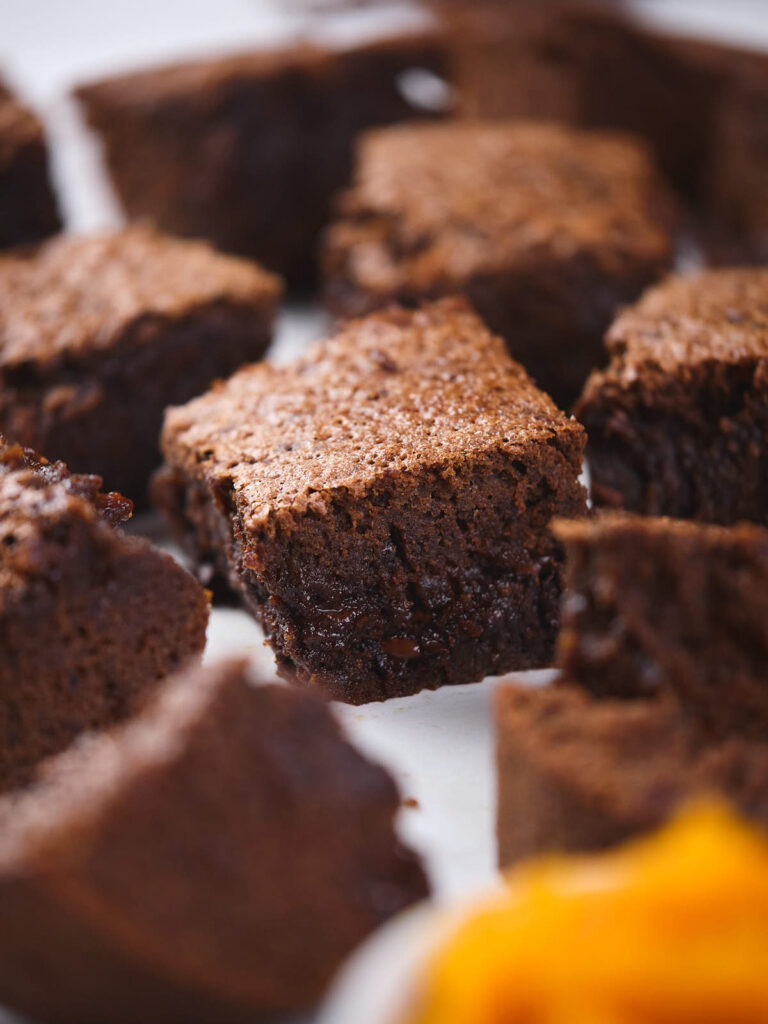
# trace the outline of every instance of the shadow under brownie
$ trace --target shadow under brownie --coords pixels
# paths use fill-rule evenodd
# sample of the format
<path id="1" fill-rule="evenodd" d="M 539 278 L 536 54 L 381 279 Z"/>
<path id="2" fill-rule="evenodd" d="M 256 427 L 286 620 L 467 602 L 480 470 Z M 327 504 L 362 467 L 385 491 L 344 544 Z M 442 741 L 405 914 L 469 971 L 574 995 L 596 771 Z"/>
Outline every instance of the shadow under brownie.
<path id="1" fill-rule="evenodd" d="M 0 440 L 0 740 L 0 788 L 23 783 L 40 759 L 61 750 L 81 732 L 108 725 L 129 715 L 158 680 L 203 650 L 208 616 L 207 596 L 197 582 L 169 556 L 151 547 L 146 541 L 123 533 L 115 524 L 129 518 L 132 504 L 117 494 L 100 494 L 98 477 L 70 476 L 61 462 L 52 465 L 20 447 Z"/>
<path id="2" fill-rule="evenodd" d="M 619 307 L 633 299 L 671 267 L 673 214 L 670 196 L 644 146 L 629 137 L 532 122 L 455 122 L 409 125 L 370 132 L 360 140 L 354 184 L 339 199 L 339 218 L 325 234 L 322 256 L 326 300 L 331 311 L 341 316 L 360 315 L 396 302 L 412 304 L 450 294 L 464 293 L 490 328 L 505 338 L 514 357 L 520 360 L 539 385 L 565 407 L 576 398 L 590 370 L 602 361 L 602 336 Z"/>
<path id="3" fill-rule="evenodd" d="M 0 798 L 0 1000 L 22 1013 L 48 1021 L 89 1024 L 157 1024 L 245 1022 L 312 1006 L 347 954 L 384 920 L 427 894 L 427 883 L 417 857 L 398 842 L 393 825 L 400 799 L 391 777 L 347 742 L 324 703 L 314 695 L 280 685 L 257 685 L 242 663 L 232 662 L 183 673 L 167 681 L 134 719 L 114 731 L 90 738 L 44 764 L 31 787 Z"/>
<path id="4" fill-rule="evenodd" d="M 204 243 L 178 241 L 138 225 L 116 232 L 91 236 L 62 236 L 45 244 L 32 257 L 0 260 L 0 430 L 13 439 L 66 461 L 73 471 L 95 472 L 140 505 L 145 503 L 148 477 L 159 461 L 158 439 L 165 406 L 192 398 L 215 380 L 262 356 L 271 339 L 272 323 L 280 292 L 279 280 L 251 263 L 220 255 Z"/>
<path id="5" fill-rule="evenodd" d="M 283 671 L 355 704 L 452 683 L 467 683 L 501 671 L 547 665 L 558 628 L 561 571 L 559 551 L 547 527 L 554 515 L 579 515 L 586 505 L 578 478 L 584 437 L 580 426 L 556 409 L 461 300 L 444 300 L 416 311 L 394 310 L 349 323 L 292 365 L 248 367 L 197 400 L 167 413 L 162 442 L 166 465 L 155 481 L 155 499 L 199 565 L 227 577 L 262 623 Z"/>
<path id="6" fill-rule="evenodd" d="M 14 97 L 4 82 L 0 79 L 0 249 L 35 243 L 57 232 L 61 226 L 60 216 L 50 181 L 48 151 L 41 122 L 35 114 Z"/>
<path id="7" fill-rule="evenodd" d="M 645 294 L 640 301 L 620 316 L 605 339 L 610 360 L 606 370 L 593 372 L 574 410 L 588 432 L 587 454 L 595 504 L 652 515 L 664 515 L 728 524 L 742 519 L 768 523 L 768 268 L 709 271 L 687 277 L 673 277 Z"/>

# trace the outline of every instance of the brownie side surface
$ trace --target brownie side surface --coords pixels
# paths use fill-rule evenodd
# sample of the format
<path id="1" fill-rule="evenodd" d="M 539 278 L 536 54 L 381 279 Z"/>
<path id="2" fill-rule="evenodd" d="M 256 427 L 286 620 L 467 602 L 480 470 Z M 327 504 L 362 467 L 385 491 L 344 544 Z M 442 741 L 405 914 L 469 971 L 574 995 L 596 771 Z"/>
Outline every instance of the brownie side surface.
<path id="1" fill-rule="evenodd" d="M 768 746 L 735 735 L 713 743 L 683 714 L 678 703 L 670 699 L 633 700 L 594 699 L 575 686 L 559 684 L 541 690 L 505 684 L 496 693 L 498 797 L 497 820 L 500 866 L 506 866 L 524 858 L 550 852 L 582 852 L 606 848 L 658 827 L 687 801 L 712 794 L 728 797 L 742 813 L 763 825 L 768 821 Z"/>
<path id="2" fill-rule="evenodd" d="M 671 203 L 646 151 L 632 139 L 611 134 L 581 132 L 552 124 L 504 122 L 452 122 L 381 129 L 362 137 L 354 185 L 341 198 L 339 219 L 326 233 L 323 258 L 327 303 L 333 312 L 345 316 L 361 314 L 396 301 L 410 305 L 446 294 L 464 293 L 492 329 L 506 338 L 512 353 L 557 401 L 570 404 L 591 368 L 601 360 L 602 336 L 617 308 L 633 299 L 668 268 L 671 257 Z"/>
<path id="3" fill-rule="evenodd" d="M 583 438 L 580 428 L 556 409 L 461 300 L 446 300 L 416 311 L 395 310 L 353 322 L 292 366 L 248 368 L 198 400 L 168 413 L 162 441 L 167 467 L 158 486 L 158 499 L 201 560 L 225 572 L 263 623 L 282 667 L 310 685 L 320 685 L 346 700 L 361 702 L 479 678 L 493 672 L 548 663 L 558 622 L 560 559 L 547 525 L 559 507 L 572 516 L 585 506 L 578 477 Z"/>
<path id="4" fill-rule="evenodd" d="M 251 256 L 298 284 L 313 276 L 316 236 L 329 217 L 332 195 L 349 181 L 354 137 L 364 128 L 403 120 L 426 112 L 407 93 L 408 76 L 443 73 L 444 63 L 440 37 L 433 33 L 410 33 L 343 50 L 306 46 L 247 54 L 144 72 L 83 86 L 76 92 L 104 145 L 107 163 L 126 211 L 133 217 L 148 217 L 172 233 L 205 237 L 224 250 Z"/>
<path id="5" fill-rule="evenodd" d="M 6 260 L 0 266 L 0 428 L 9 436 L 64 460 L 75 470 L 96 473 L 143 505 L 147 479 L 159 460 L 158 438 L 165 406 L 187 400 L 244 363 L 259 359 L 270 342 L 273 316 L 280 291 L 277 279 L 249 263 L 220 255 L 202 243 L 180 242 L 139 226 L 110 234 L 58 239 L 47 244 L 31 259 Z"/>
<path id="6" fill-rule="evenodd" d="M 130 506 L 120 495 L 102 495 L 94 478 L 69 477 L 62 466 L 36 462 L 16 446 L 6 446 L 0 459 L 0 638 L 0 788 L 24 782 L 40 759 L 64 748 L 79 733 L 109 724 L 128 715 L 146 691 L 167 673 L 203 650 L 208 614 L 206 595 L 193 578 L 168 556 L 109 524 L 129 514 Z"/>
<path id="7" fill-rule="evenodd" d="M 58 231 L 61 226 L 61 220 L 49 177 L 48 152 L 41 123 L 33 112 L 20 103 L 0 79 L 0 249 L 34 243 Z"/>
<path id="8" fill-rule="evenodd" d="M 20 1011 L 52 1021 L 244 1021 L 312 1006 L 345 956 L 380 923 L 427 893 L 427 882 L 416 856 L 398 843 L 393 824 L 400 800 L 391 777 L 347 742 L 325 704 L 314 695 L 281 685 L 256 685 L 240 663 L 224 663 L 170 679 L 135 720 L 52 759 L 26 792 L 0 799 L 0 948 L 0 999 Z"/>
<path id="9" fill-rule="evenodd" d="M 674 277 L 648 292 L 637 305 L 620 316 L 607 335 L 609 366 L 592 374 L 574 411 L 589 433 L 587 455 L 591 471 L 593 498 L 596 504 L 652 515 L 666 515 L 727 524 L 743 519 L 766 523 L 768 504 L 768 322 L 768 271 L 757 268 L 707 271 L 690 277 Z"/>
<path id="10" fill-rule="evenodd" d="M 566 592 L 557 661 L 567 675 L 597 696 L 636 697 L 672 692 L 691 716 L 710 733 L 732 733 L 761 737 L 768 722 L 768 685 L 765 668 L 768 658 L 768 530 L 748 524 L 726 527 L 608 513 L 591 520 L 556 522 L 553 528 L 566 553 Z"/>

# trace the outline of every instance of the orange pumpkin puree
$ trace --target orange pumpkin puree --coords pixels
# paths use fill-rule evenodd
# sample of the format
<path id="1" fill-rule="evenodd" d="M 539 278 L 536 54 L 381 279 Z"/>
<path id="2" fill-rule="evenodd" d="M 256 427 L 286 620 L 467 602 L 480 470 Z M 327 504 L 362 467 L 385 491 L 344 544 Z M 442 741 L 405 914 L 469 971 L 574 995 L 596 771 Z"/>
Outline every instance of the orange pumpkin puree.
<path id="1" fill-rule="evenodd" d="M 506 891 L 471 914 L 430 962 L 409 1024 L 768 1024 L 768 839 L 732 817 L 724 807 L 712 804 L 689 809 L 657 835 L 632 843 L 616 852 L 581 858 L 552 858 L 534 862 L 510 874 Z"/>

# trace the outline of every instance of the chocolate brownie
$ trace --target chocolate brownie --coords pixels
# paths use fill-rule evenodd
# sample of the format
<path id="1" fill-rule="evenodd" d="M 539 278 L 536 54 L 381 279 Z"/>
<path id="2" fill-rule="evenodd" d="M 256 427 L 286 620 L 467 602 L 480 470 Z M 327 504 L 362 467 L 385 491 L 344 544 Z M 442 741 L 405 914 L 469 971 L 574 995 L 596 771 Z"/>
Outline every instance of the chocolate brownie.
<path id="1" fill-rule="evenodd" d="M 148 477 L 159 461 L 158 438 L 165 406 L 187 400 L 205 389 L 212 381 L 261 356 L 269 343 L 273 316 L 280 289 L 276 279 L 250 263 L 217 254 L 203 243 L 177 241 L 138 225 L 118 232 L 87 237 L 63 236 L 44 244 L 34 257 L 0 259 L 0 428 L 6 435 L 66 461 L 73 470 L 98 473 L 138 503 L 144 501 Z"/>
<path id="2" fill-rule="evenodd" d="M 593 497 L 596 503 L 648 514 L 690 518 L 726 524 L 744 519 L 768 523 L 768 269 L 730 269 L 672 278 L 652 290 L 619 317 L 607 335 L 609 366 L 592 374 L 574 411 L 587 430 Z"/>
<path id="3" fill-rule="evenodd" d="M 292 365 L 247 367 L 203 397 L 167 413 L 162 442 L 167 467 L 157 478 L 156 499 L 199 560 L 224 572 L 262 622 L 283 671 L 355 704 L 452 683 L 467 683 L 501 671 L 545 665 L 550 660 L 558 624 L 561 571 L 559 554 L 547 526 L 553 515 L 578 515 L 586 500 L 578 478 L 584 437 L 580 427 L 540 392 L 462 300 L 454 298 L 411 311 L 395 309 L 346 324 L 331 341 L 316 346 Z"/>
<path id="4" fill-rule="evenodd" d="M 340 315 L 360 314 L 396 301 L 408 304 L 447 294 L 464 292 L 492 330 L 501 334 L 540 386 L 563 405 L 575 399 L 588 373 L 601 359 L 603 334 L 619 306 L 635 298 L 669 267 L 672 254 L 669 197 L 643 147 L 628 138 L 527 122 L 452 122 L 443 124 L 403 126 L 370 132 L 360 144 L 355 182 L 340 202 L 340 219 L 327 233 L 324 250 L 327 305 Z"/>
<path id="5" fill-rule="evenodd" d="M 240 662 L 184 673 L 166 683 L 142 713 L 125 726 L 82 743 L 47 763 L 30 789 L 0 799 L 0 1000 L 17 1011 L 52 1022 L 178 1024 L 244 1022 L 312 1005 L 352 947 L 386 919 L 428 892 L 418 859 L 398 843 L 392 823 L 400 802 L 391 777 L 346 742 L 326 705 L 314 695 L 279 685 L 254 685 Z"/>
<path id="6" fill-rule="evenodd" d="M 707 730 L 760 737 L 768 736 L 768 530 L 749 524 L 725 527 L 674 520 L 608 513 L 589 520 L 557 520 L 553 528 L 566 553 L 566 591 L 557 660 L 564 673 L 597 696 L 636 697 L 673 692 L 691 715 Z"/>
<path id="7" fill-rule="evenodd" d="M 83 86 L 76 91 L 90 121 L 103 140 L 107 163 L 128 216 L 151 217 L 159 226 L 177 234 L 207 237 L 222 249 L 251 256 L 299 284 L 312 275 L 317 234 L 329 218 L 331 196 L 349 180 L 354 137 L 365 127 L 396 122 L 426 111 L 407 95 L 415 72 L 441 73 L 443 66 L 442 49 L 437 35 L 410 33 L 343 50 L 309 46 L 243 54 L 138 73 Z"/>
<path id="8" fill-rule="evenodd" d="M 49 178 L 48 153 L 41 122 L 34 113 L 21 103 L 0 79 L 0 249 L 37 242 L 59 230 L 61 224 L 58 209 Z"/>
<path id="9" fill-rule="evenodd" d="M 735 735 L 713 741 L 696 727 L 673 699 L 629 700 L 598 700 L 572 686 L 559 685 L 538 689 L 505 684 L 496 694 L 498 793 L 497 823 L 500 865 L 505 866 L 526 857 L 547 852 L 585 852 L 609 847 L 661 825 L 686 801 L 714 793 L 729 799 L 743 814 L 764 826 L 768 825 L 768 744 Z"/>
<path id="10" fill-rule="evenodd" d="M 21 447 L 0 441 L 0 746 L 0 788 L 24 782 L 33 766 L 43 757 L 63 749 L 78 733 L 112 723 L 130 713 L 144 693 L 168 672 L 203 649 L 209 608 L 203 589 L 179 564 L 141 539 L 129 536 L 113 525 L 130 516 L 131 506 L 118 494 L 100 494 L 98 477 L 69 476 L 63 464 L 49 464 Z"/>

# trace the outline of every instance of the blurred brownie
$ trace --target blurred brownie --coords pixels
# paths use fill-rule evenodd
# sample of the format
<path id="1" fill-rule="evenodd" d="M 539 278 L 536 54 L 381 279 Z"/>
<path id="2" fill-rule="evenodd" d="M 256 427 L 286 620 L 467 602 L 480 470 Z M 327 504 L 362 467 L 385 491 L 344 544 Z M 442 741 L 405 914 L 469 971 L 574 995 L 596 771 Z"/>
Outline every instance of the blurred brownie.
<path id="1" fill-rule="evenodd" d="M 0 788 L 24 782 L 39 759 L 63 749 L 79 733 L 113 723 L 131 712 L 148 688 L 203 648 L 209 608 L 203 589 L 177 562 L 140 539 L 125 534 L 114 525 L 130 516 L 131 504 L 117 494 L 101 494 L 97 477 L 70 476 L 63 464 L 50 464 L 33 453 L 0 440 L 0 750 Z"/>
<path id="2" fill-rule="evenodd" d="M 566 595 L 556 660 L 567 676 L 597 696 L 639 697 L 671 692 L 695 721 L 711 732 L 728 732 L 765 738 L 768 734 L 768 530 L 749 524 L 727 527 L 608 513 L 588 520 L 557 521 L 553 528 L 566 554 Z"/>
<path id="3" fill-rule="evenodd" d="M 736 735 L 714 741 L 695 726 L 673 699 L 631 700 L 598 700 L 572 686 L 558 685 L 540 689 L 505 684 L 496 693 L 498 794 L 497 823 L 500 866 L 506 866 L 526 857 L 547 852 L 585 852 L 609 847 L 662 825 L 684 802 L 715 793 L 727 798 L 744 814 L 764 826 L 768 825 L 768 745 Z"/>
<path id="4" fill-rule="evenodd" d="M 619 317 L 607 335 L 609 366 L 592 374 L 574 411 L 589 433 L 588 454 L 595 503 L 653 515 L 666 515 L 728 524 L 743 519 L 768 523 L 768 269 L 730 269 L 672 278 L 651 291 Z"/>
<path id="5" fill-rule="evenodd" d="M 182 674 L 168 681 L 140 715 L 123 727 L 80 744 L 46 764 L 29 790 L 0 799 L 0 1000 L 17 1011 L 50 1022 L 178 1024 L 245 1022 L 312 1006 L 346 955 L 384 920 L 428 893 L 418 858 L 398 843 L 392 823 L 400 800 L 390 776 L 347 743 L 325 704 L 312 694 L 277 685 L 256 685 L 237 662 Z"/>
<path id="6" fill-rule="evenodd" d="M 340 202 L 340 219 L 326 234 L 324 253 L 327 303 L 333 312 L 344 316 L 364 313 L 396 301 L 407 304 L 452 293 L 465 293 L 490 327 L 502 336 L 539 385 L 562 404 L 569 404 L 578 394 L 589 371 L 601 360 L 603 334 L 619 306 L 634 299 L 669 267 L 672 254 L 669 197 L 643 147 L 628 138 L 527 122 L 453 122 L 382 129 L 363 137 L 354 184 Z"/>
<path id="7" fill-rule="evenodd" d="M 192 398 L 216 379 L 261 356 L 270 341 L 273 315 L 280 290 L 277 279 L 252 264 L 218 254 L 203 243 L 180 242 L 139 226 L 112 233 L 87 237 L 62 236 L 43 245 L 33 257 L 0 259 L 0 429 L 8 436 L 66 461 L 74 471 L 96 472 L 140 504 L 144 500 L 148 477 L 159 461 L 158 438 L 165 406 Z"/>
<path id="8" fill-rule="evenodd" d="M 561 573 L 559 553 L 547 526 L 554 515 L 576 516 L 584 507 L 584 492 L 578 480 L 584 438 L 580 426 L 557 410 L 460 299 L 442 301 L 416 311 L 392 310 L 347 324 L 291 366 L 250 366 L 197 400 L 167 413 L 162 443 L 167 468 L 156 478 L 156 499 L 201 564 L 212 563 L 241 591 L 246 604 L 261 620 L 283 671 L 355 704 L 452 683 L 469 683 L 492 673 L 549 663 L 558 626 Z"/>
<path id="9" fill-rule="evenodd" d="M 50 182 L 48 152 L 41 123 L 34 113 L 20 103 L 0 79 L 0 249 L 34 243 L 58 231 L 61 225 L 57 205 Z"/>
<path id="10" fill-rule="evenodd" d="M 90 122 L 103 140 L 107 164 L 128 216 L 149 218 L 175 234 L 207 237 L 219 248 L 253 257 L 299 284 L 312 275 L 317 234 L 329 218 L 331 196 L 349 180 L 354 137 L 366 127 L 391 123 L 428 112 L 418 101 L 423 73 L 438 74 L 443 70 L 442 48 L 437 35 L 409 33 L 342 50 L 303 46 L 238 55 L 136 73 L 84 86 L 76 91 Z"/>

